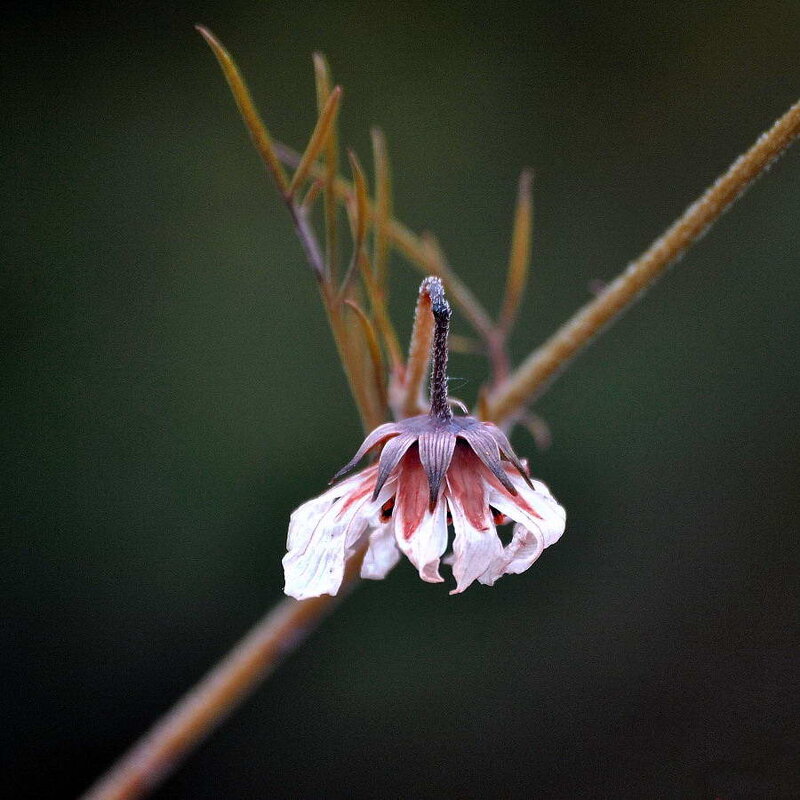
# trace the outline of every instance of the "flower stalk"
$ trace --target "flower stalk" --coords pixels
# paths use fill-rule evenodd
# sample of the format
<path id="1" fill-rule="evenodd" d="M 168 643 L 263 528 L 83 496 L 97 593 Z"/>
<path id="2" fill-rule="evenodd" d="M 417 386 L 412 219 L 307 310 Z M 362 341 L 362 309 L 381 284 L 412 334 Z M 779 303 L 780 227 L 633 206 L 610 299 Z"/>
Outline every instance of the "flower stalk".
<path id="1" fill-rule="evenodd" d="M 448 338 L 451 315 L 451 309 L 444 295 L 444 291 L 440 278 L 427 278 L 424 282 L 421 291 L 429 295 L 431 302 L 431 310 L 434 320 L 433 347 L 431 356 L 432 364 L 432 369 L 430 381 L 431 391 L 430 417 L 441 422 L 449 422 L 452 417 L 452 413 L 448 398 L 448 377 L 447 373 L 448 355 Z"/>

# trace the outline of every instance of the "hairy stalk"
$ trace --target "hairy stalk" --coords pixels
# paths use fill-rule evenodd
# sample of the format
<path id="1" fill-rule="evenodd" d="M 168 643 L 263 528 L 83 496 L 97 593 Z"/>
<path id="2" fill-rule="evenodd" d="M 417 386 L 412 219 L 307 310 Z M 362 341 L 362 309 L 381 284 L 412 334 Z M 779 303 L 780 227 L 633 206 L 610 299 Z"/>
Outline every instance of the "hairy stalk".
<path id="1" fill-rule="evenodd" d="M 601 293 L 581 309 L 538 349 L 531 354 L 506 381 L 492 391 L 486 399 L 488 419 L 501 423 L 517 414 L 541 392 L 597 334 L 610 325 L 622 311 L 641 297 L 645 290 L 707 230 L 775 159 L 784 152 L 800 133 L 800 101 L 794 105 L 740 157 L 730 167 L 675 223 Z"/>
<path id="2" fill-rule="evenodd" d="M 171 774 L 179 763 L 224 720 L 229 713 L 244 701 L 284 658 L 303 642 L 327 614 L 331 612 L 359 581 L 358 575 L 366 546 L 347 563 L 344 581 L 337 596 L 326 595 L 301 601 L 285 599 L 259 621 L 241 641 L 161 718 L 80 800 L 133 800 L 149 793 Z"/>
<path id="3" fill-rule="evenodd" d="M 448 400 L 448 377 L 447 373 L 448 355 L 448 338 L 451 314 L 451 309 L 445 297 L 441 280 L 437 278 L 426 278 L 420 291 L 429 294 L 434 321 L 433 344 L 431 358 L 432 364 L 430 382 L 430 392 L 431 396 L 430 417 L 446 423 L 452 419 L 452 413 Z M 433 504 L 437 498 L 434 492 Z"/>

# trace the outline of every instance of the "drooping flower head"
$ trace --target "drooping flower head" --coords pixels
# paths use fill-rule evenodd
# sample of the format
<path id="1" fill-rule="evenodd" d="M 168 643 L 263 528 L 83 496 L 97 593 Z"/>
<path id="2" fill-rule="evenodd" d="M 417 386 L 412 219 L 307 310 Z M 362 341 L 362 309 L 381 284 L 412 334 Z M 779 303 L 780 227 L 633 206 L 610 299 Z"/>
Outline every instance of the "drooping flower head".
<path id="1" fill-rule="evenodd" d="M 454 536 L 450 558 L 457 587 L 450 594 L 461 592 L 476 580 L 490 586 L 503 574 L 523 572 L 539 557 L 544 548 L 558 541 L 565 528 L 565 513 L 544 484 L 530 478 L 526 464 L 516 456 L 506 435 L 496 425 L 468 416 L 453 416 L 447 392 L 448 333 L 451 311 L 439 278 L 426 278 L 419 291 L 429 295 L 434 322 L 429 413 L 378 426 L 366 438 L 351 461 L 338 472 L 329 491 L 299 507 L 291 516 L 284 567 L 287 593 L 299 599 L 337 592 L 343 579 L 346 560 L 367 545 L 360 573 L 365 578 L 382 579 L 405 553 L 426 582 L 442 582 L 439 564 L 448 546 L 448 525 L 452 525 Z M 371 452 L 380 449 L 379 461 L 341 482 L 335 483 Z M 511 522 L 514 526 L 510 544 L 504 545 L 495 527 Z"/>

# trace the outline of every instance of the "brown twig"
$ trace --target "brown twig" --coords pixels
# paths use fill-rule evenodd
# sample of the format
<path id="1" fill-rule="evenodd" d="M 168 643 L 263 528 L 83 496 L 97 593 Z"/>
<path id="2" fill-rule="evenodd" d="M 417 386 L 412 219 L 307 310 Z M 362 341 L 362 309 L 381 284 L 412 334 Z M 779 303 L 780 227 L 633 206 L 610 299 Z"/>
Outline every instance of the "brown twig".
<path id="1" fill-rule="evenodd" d="M 184 757 L 204 739 L 277 667 L 281 660 L 294 650 L 356 585 L 364 550 L 348 561 L 342 587 L 336 597 L 326 595 L 301 601 L 286 598 L 257 623 L 245 637 L 150 729 L 101 779 L 82 796 L 81 800 L 133 800 L 147 794 L 171 774 Z"/>
<path id="2" fill-rule="evenodd" d="M 486 400 L 489 418 L 499 423 L 511 417 L 540 393 L 597 334 L 613 322 L 623 310 L 636 301 L 650 285 L 698 239 L 723 213 L 733 202 L 800 134 L 800 102 L 794 105 L 745 153 L 658 239 L 649 248 L 594 299 L 585 305 L 549 339 L 526 359 L 509 378 L 491 392 Z"/>

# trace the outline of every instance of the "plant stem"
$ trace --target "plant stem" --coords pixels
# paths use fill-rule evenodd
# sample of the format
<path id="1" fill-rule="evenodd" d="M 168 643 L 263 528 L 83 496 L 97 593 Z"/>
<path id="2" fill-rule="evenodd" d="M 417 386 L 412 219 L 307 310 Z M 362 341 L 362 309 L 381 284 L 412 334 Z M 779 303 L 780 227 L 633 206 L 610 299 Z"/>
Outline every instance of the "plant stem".
<path id="1" fill-rule="evenodd" d="M 581 309 L 539 348 L 529 355 L 510 377 L 488 394 L 487 401 L 488 418 L 496 422 L 501 422 L 516 414 L 540 393 L 599 332 L 607 327 L 630 305 L 640 298 L 646 289 L 699 238 L 778 156 L 782 154 L 800 133 L 800 101 L 794 105 L 695 202 L 684 213 L 680 218 L 635 261 L 630 264 L 605 290 Z"/>
<path id="2" fill-rule="evenodd" d="M 301 601 L 286 598 L 261 619 L 239 643 L 162 717 L 80 800 L 133 800 L 149 793 L 171 774 L 184 757 L 214 730 L 278 665 L 282 659 L 298 647 L 359 581 L 358 575 L 364 554 L 364 549 L 348 562 L 342 587 L 336 596 L 325 595 Z"/>
<path id="3" fill-rule="evenodd" d="M 416 235 L 400 221 L 392 217 L 382 218 L 374 203 L 368 200 L 367 210 L 374 225 L 378 225 L 389 243 L 395 247 L 414 266 L 425 275 L 433 274 L 441 278 L 454 304 L 457 305 L 476 331 L 487 343 L 494 333 L 496 327 L 490 316 L 471 291 L 455 274 L 446 262 L 439 249 L 428 239 Z M 295 167 L 300 163 L 301 156 L 291 148 L 279 142 L 275 142 L 274 147 L 277 157 L 288 166 Z M 354 193 L 354 186 L 348 181 L 340 177 L 335 180 L 335 192 L 339 198 L 344 199 Z M 322 168 L 317 164 L 310 172 L 316 177 L 322 177 Z"/>

